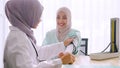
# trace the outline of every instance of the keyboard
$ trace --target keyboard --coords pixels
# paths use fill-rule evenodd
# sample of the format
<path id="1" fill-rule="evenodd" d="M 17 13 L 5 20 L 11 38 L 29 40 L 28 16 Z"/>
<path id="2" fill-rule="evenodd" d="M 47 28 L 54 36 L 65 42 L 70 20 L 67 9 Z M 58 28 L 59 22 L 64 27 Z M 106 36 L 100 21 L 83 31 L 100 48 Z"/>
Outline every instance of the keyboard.
<path id="1" fill-rule="evenodd" d="M 89 55 L 90 57 L 90 59 L 95 60 L 103 60 L 113 58 L 119 57 L 120 53 L 118 52 L 112 53 L 108 52 L 104 52 L 102 53 L 93 53 Z"/>

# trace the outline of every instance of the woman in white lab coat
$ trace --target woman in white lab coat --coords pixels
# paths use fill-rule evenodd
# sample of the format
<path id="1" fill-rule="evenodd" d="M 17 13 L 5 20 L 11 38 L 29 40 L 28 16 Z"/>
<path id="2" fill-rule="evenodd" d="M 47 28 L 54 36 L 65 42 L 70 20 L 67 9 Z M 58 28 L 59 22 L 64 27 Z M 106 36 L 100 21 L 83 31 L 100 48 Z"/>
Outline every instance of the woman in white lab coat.
<path id="1" fill-rule="evenodd" d="M 36 41 L 34 37 L 33 32 L 31 29 L 32 28 L 36 28 L 40 20 L 40 19 L 43 9 L 42 5 L 37 1 L 39 0 L 10 0 L 6 3 L 5 8 L 6 15 L 8 19 L 12 26 L 10 26 L 10 31 L 6 41 L 5 49 L 4 54 L 4 64 L 5 68 L 60 68 L 62 64 L 66 64 L 73 63 L 75 58 L 71 54 L 67 53 L 60 56 L 60 58 L 47 61 L 37 60 L 38 55 L 36 47 Z M 64 44 L 59 47 L 60 48 L 64 48 Z"/>

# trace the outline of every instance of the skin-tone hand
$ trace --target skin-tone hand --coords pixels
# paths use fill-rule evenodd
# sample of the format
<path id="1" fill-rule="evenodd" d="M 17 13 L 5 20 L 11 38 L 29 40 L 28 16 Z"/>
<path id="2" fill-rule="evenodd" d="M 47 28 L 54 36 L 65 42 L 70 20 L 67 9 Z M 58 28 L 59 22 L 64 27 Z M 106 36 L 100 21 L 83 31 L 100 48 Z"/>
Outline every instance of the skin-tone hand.
<path id="1" fill-rule="evenodd" d="M 74 38 L 69 38 L 64 41 L 64 45 L 67 46 L 72 42 Z"/>
<path id="2" fill-rule="evenodd" d="M 65 53 L 60 53 L 59 56 L 59 58 L 61 58 L 63 64 L 73 64 L 75 62 L 75 58 L 74 55 L 70 54 L 71 53 L 67 53 L 63 54 Z"/>

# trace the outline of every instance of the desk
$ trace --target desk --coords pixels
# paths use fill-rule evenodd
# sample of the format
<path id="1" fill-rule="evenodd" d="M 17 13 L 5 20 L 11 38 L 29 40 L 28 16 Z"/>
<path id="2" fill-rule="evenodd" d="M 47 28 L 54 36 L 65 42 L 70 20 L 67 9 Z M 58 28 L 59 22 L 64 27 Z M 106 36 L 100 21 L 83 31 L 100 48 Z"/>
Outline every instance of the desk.
<path id="1" fill-rule="evenodd" d="M 75 60 L 74 64 L 70 65 L 63 65 L 62 68 L 120 68 L 120 62 L 119 58 L 115 58 L 104 60 L 99 61 L 93 60 L 91 60 L 89 56 L 85 56 L 83 55 L 81 56 L 77 56 L 76 58 L 76 62 Z"/>

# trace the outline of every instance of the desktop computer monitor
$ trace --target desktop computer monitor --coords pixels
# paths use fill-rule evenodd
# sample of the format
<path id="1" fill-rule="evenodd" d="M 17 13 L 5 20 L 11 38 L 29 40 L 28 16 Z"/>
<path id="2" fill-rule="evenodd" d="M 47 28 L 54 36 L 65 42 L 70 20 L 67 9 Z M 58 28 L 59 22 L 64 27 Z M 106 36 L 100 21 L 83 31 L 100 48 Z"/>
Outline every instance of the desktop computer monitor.
<path id="1" fill-rule="evenodd" d="M 120 25 L 119 18 L 111 18 L 111 28 L 110 26 L 111 30 L 111 34 L 110 32 L 111 36 L 110 34 L 111 38 L 111 42 L 110 51 L 111 53 L 118 52 L 119 48 L 120 37 L 119 39 L 120 35 L 120 32 L 119 34 L 120 30 Z"/>

